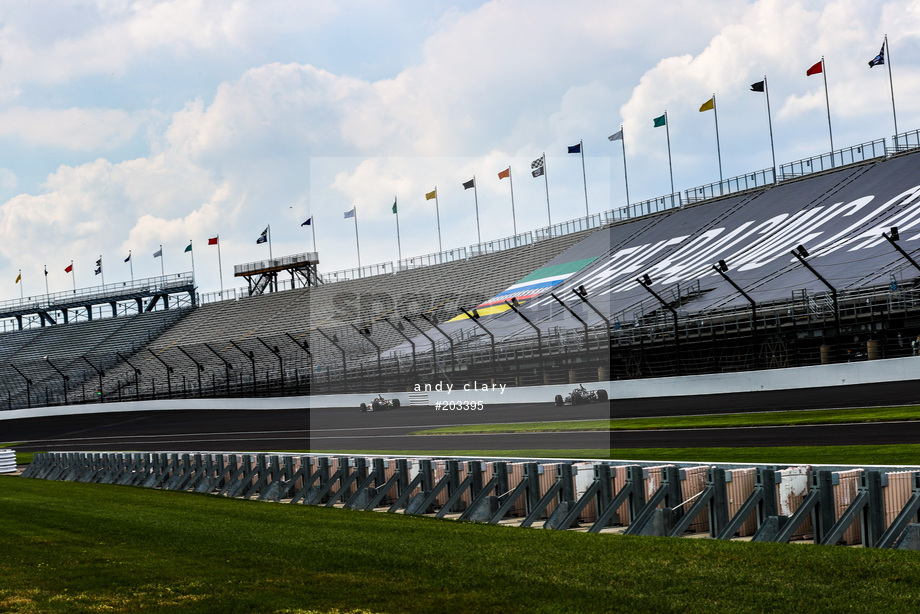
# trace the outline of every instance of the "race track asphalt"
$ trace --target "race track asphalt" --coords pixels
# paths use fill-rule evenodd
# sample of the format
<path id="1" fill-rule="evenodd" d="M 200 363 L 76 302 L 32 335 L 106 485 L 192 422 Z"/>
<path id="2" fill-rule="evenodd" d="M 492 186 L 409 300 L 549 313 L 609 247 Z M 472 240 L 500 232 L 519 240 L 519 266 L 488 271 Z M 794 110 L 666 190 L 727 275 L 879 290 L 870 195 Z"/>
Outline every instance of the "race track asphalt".
<path id="1" fill-rule="evenodd" d="M 268 410 L 238 410 L 164 411 L 67 416 L 0 421 L 0 441 L 23 451 L 116 450 L 157 451 L 237 451 L 298 450 L 337 451 L 410 451 L 639 448 L 646 447 L 717 447 L 920 443 L 920 422 L 828 425 L 819 426 L 600 432 L 596 431 L 475 435 L 408 435 L 414 431 L 448 425 L 601 419 L 611 417 L 662 416 L 804 408 L 885 405 L 915 402 L 920 387 L 915 381 L 898 384 L 873 385 L 806 391 L 790 391 L 613 401 L 607 404 L 557 408 L 551 403 L 542 404 L 486 406 L 482 411 L 437 411 L 429 407 L 409 407 L 364 414 L 356 409 Z"/>

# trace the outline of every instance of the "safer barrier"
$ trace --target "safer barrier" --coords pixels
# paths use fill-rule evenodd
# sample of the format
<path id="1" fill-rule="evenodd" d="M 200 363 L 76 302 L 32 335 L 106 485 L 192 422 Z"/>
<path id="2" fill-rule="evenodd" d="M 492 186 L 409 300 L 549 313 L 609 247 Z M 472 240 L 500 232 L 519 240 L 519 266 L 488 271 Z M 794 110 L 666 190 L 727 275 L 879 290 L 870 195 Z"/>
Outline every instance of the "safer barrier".
<path id="1" fill-rule="evenodd" d="M 496 524 L 512 524 L 562 530 L 581 527 L 592 533 L 615 530 L 631 535 L 680 536 L 690 533 L 706 533 L 715 540 L 749 536 L 753 541 L 788 542 L 793 539 L 808 539 L 817 544 L 861 544 L 866 547 L 920 549 L 920 524 L 915 524 L 920 506 L 920 471 L 902 471 L 763 466 L 749 467 L 642 465 L 611 462 L 476 460 L 275 454 L 171 453 L 39 453 L 22 476 L 29 478 L 128 485 L 291 503 L 453 518 Z"/>

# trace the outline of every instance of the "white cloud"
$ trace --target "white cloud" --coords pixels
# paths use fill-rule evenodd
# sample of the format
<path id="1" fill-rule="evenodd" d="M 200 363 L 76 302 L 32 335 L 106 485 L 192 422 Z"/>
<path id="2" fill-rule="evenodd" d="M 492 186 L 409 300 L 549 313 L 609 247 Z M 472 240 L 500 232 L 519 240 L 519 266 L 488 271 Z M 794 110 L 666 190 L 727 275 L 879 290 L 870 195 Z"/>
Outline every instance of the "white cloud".
<path id="1" fill-rule="evenodd" d="M 142 112 L 129 113 L 118 109 L 97 109 L 73 108 L 60 110 L 48 109 L 33 109 L 17 106 L 0 111 L 0 137 L 12 137 L 29 146 L 35 147 L 44 146 L 80 151 L 93 151 L 110 149 L 123 145 L 135 136 L 143 125 L 149 121 L 150 114 Z"/>
<path id="2" fill-rule="evenodd" d="M 14 84 L 17 91 L 24 84 L 35 83 L 50 84 L 70 82 L 90 75 L 123 74 L 135 64 L 148 62 L 152 54 L 161 62 L 164 58 L 186 60 L 199 53 L 214 54 L 246 53 L 278 33 L 319 28 L 338 12 L 334 3 L 319 1 L 292 6 L 283 0 L 270 0 L 225 2 L 221 0 L 152 0 L 133 2 L 99 2 L 94 5 L 78 0 L 55 2 L 52 14 L 44 3 L 26 3 L 9 9 L 0 38 L 0 56 L 4 60 L 0 83 L 8 93 Z"/>

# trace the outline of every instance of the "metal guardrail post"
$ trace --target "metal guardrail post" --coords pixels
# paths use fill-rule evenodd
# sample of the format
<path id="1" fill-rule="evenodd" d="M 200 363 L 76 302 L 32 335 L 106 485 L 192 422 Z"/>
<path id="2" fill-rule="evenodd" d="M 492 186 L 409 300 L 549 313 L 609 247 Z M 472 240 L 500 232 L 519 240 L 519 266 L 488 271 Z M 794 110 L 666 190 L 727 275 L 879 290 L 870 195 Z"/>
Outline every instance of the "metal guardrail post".
<path id="1" fill-rule="evenodd" d="M 244 350 L 232 340 L 228 342 L 247 358 L 251 362 L 252 380 L 252 391 L 254 396 L 257 395 L 257 382 L 256 363 L 253 350 L 247 351 Z"/>
<path id="2" fill-rule="evenodd" d="M 912 475 L 912 493 L 907 502 L 876 543 L 875 546 L 879 548 L 890 548 L 894 546 L 897 540 L 905 530 L 909 524 L 916 521 L 918 513 L 920 510 L 920 472 L 914 472 Z"/>
<path id="3" fill-rule="evenodd" d="M 23 378 L 26 384 L 27 400 L 27 407 L 31 409 L 31 392 L 32 380 L 24 375 L 13 363 L 9 363 L 12 368 Z"/>
<path id="4" fill-rule="evenodd" d="M 164 361 L 161 357 L 154 353 L 152 349 L 147 348 L 149 353 L 159 362 L 166 368 L 167 382 L 168 398 L 172 398 L 171 377 L 171 373 L 173 372 L 173 368 Z"/>
<path id="5" fill-rule="evenodd" d="M 226 393 L 229 398 L 230 395 L 230 370 L 232 369 L 232 365 L 218 352 L 207 343 L 201 344 L 206 348 L 220 360 L 224 364 L 225 368 L 225 377 Z"/>
<path id="6" fill-rule="evenodd" d="M 721 527 L 717 535 L 718 539 L 731 539 L 734 535 L 747 520 L 753 512 L 757 512 L 758 529 L 762 524 L 767 517 L 776 516 L 775 484 L 775 471 L 770 467 L 765 468 L 757 468 L 755 476 L 755 485 L 753 490 L 732 518 Z"/>
<path id="7" fill-rule="evenodd" d="M 203 365 L 197 361 L 180 345 L 175 347 L 190 360 L 195 364 L 197 373 L 197 381 L 198 385 L 199 397 L 203 397 L 203 391 L 201 381 L 201 374 L 204 369 Z"/>
<path id="8" fill-rule="evenodd" d="M 99 402 L 104 402 L 104 393 L 103 382 L 104 372 L 96 367 L 93 363 L 89 361 L 87 357 L 84 355 L 80 357 L 96 372 L 99 378 Z"/>
<path id="9" fill-rule="evenodd" d="M 418 314 L 442 335 L 448 343 L 449 345 L 451 360 L 450 367 L 452 374 L 456 369 L 456 362 L 454 344 L 453 338 L 437 325 L 439 324 L 437 314 L 434 314 L 430 317 L 424 313 Z M 434 345 L 434 341 L 429 338 L 425 333 L 421 333 L 425 335 Z M 420 332 L 422 331 L 416 327 Z"/>
<path id="10" fill-rule="evenodd" d="M 57 366 L 53 364 L 48 356 L 45 356 L 44 358 L 48 365 L 52 367 L 62 378 L 62 383 L 64 399 L 64 403 L 65 405 L 69 404 L 68 397 L 67 384 L 68 386 L 69 377 L 60 370 Z"/>
<path id="11" fill-rule="evenodd" d="M 475 324 L 484 331 L 490 338 L 490 360 L 493 379 L 497 379 L 497 370 L 495 346 L 495 338 L 494 334 L 478 321 L 479 317 L 478 311 L 474 309 L 472 314 L 462 307 L 460 307 L 461 311 Z"/>
<path id="12" fill-rule="evenodd" d="M 864 471 L 860 478 L 859 490 L 867 493 L 868 503 L 862 514 L 861 532 L 863 545 L 869 547 L 874 546 L 885 531 L 884 503 L 882 487 L 888 484 L 888 475 L 876 470 Z"/>

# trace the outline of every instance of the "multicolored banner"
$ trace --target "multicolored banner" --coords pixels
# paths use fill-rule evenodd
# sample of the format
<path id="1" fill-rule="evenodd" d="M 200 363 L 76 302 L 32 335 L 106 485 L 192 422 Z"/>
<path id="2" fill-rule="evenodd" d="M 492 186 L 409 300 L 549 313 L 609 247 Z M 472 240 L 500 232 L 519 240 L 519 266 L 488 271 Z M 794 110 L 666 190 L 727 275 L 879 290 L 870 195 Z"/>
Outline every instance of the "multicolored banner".
<path id="1" fill-rule="evenodd" d="M 510 309 L 504 302 L 515 298 L 521 303 L 537 296 L 553 288 L 564 281 L 572 275 L 594 262 L 598 257 L 593 257 L 566 263 L 544 267 L 537 270 L 492 298 L 475 307 L 480 316 L 501 313 Z M 468 319 L 465 314 L 461 314 L 449 321 L 452 322 Z"/>

